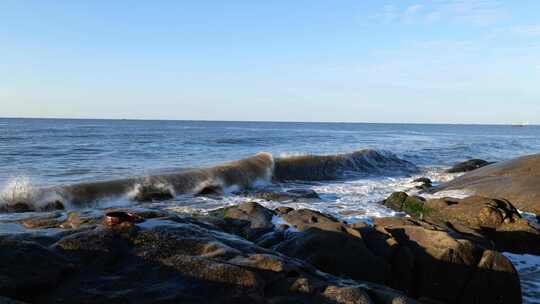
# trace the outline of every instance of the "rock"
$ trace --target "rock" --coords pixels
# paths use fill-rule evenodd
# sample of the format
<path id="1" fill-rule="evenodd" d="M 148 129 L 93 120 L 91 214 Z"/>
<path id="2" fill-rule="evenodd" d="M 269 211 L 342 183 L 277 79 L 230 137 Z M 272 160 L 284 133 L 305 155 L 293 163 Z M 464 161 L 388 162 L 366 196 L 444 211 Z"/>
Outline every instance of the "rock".
<path id="1" fill-rule="evenodd" d="M 56 302 L 60 299 L 67 299 L 71 303 L 133 302 L 142 303 L 261 303 L 277 294 L 292 297 L 288 288 L 277 291 L 275 295 L 263 294 L 263 288 L 274 282 L 279 282 L 292 275 L 303 275 L 316 281 L 325 281 L 310 266 L 275 253 L 269 253 L 249 242 L 217 230 L 208 230 L 204 224 L 192 219 L 181 219 L 177 222 L 159 219 L 149 219 L 138 228 L 129 230 L 111 229 L 100 228 L 75 234 L 60 240 L 55 247 L 58 252 L 68 255 L 81 267 L 81 271 L 71 275 L 67 285 L 58 287 L 46 295 L 40 296 L 37 302 L 44 303 Z M 103 263 L 104 256 L 109 257 Z"/>
<path id="2" fill-rule="evenodd" d="M 425 206 L 426 207 L 431 209 L 440 210 L 447 207 L 451 205 L 457 204 L 459 201 L 459 199 L 445 197 L 445 198 L 428 199 L 424 204 Z"/>
<path id="3" fill-rule="evenodd" d="M 335 218 L 328 215 L 323 214 L 317 211 L 306 209 L 296 209 L 281 215 L 284 220 L 295 228 L 300 231 L 304 231 L 310 228 L 315 228 L 326 231 L 343 232 L 347 233 L 354 236 L 360 237 L 360 236 L 357 230 L 351 228 L 350 226 L 339 221 Z"/>
<path id="4" fill-rule="evenodd" d="M 451 168 L 445 171 L 448 173 L 454 173 L 469 172 L 488 165 L 493 163 L 480 159 L 472 159 L 457 164 L 455 165 Z"/>
<path id="5" fill-rule="evenodd" d="M 470 303 L 521 303 L 521 289 L 519 281 L 515 277 L 516 272 L 511 262 L 500 253 L 492 250 L 485 250 L 474 273 L 470 279 L 465 290 L 463 292 L 463 299 Z M 479 292 L 486 291 L 486 284 L 493 291 L 503 291 L 501 292 Z"/>
<path id="6" fill-rule="evenodd" d="M 64 218 L 62 213 L 56 212 L 52 212 L 54 213 L 49 213 L 42 215 L 41 214 L 37 216 L 28 218 L 19 222 L 25 227 L 31 229 L 41 229 L 58 227 L 62 222 Z"/>
<path id="7" fill-rule="evenodd" d="M 387 288 L 382 288 L 379 287 L 375 288 L 370 288 L 366 290 L 371 299 L 377 304 L 420 304 L 420 302 L 412 299 L 404 294 L 394 290 Z M 425 301 L 421 303 L 426 303 Z"/>
<path id="8" fill-rule="evenodd" d="M 275 212 L 277 212 L 277 214 L 281 215 L 285 214 L 294 210 L 293 208 L 284 206 L 280 206 L 275 209 Z"/>
<path id="9" fill-rule="evenodd" d="M 341 304 L 371 304 L 373 303 L 367 293 L 363 289 L 356 287 L 345 287 L 329 286 L 323 292 L 324 296 L 330 300 L 334 303 Z"/>
<path id="10" fill-rule="evenodd" d="M 119 225 L 125 223 L 130 223 L 141 222 L 145 220 L 143 219 L 134 213 L 130 212 L 122 211 L 110 211 L 105 213 L 105 215 L 104 224 L 111 227 Z"/>
<path id="11" fill-rule="evenodd" d="M 415 183 L 420 183 L 420 185 L 416 186 L 415 185 L 415 189 L 421 190 L 423 191 L 427 191 L 433 187 L 432 182 L 429 178 L 423 177 L 422 178 L 418 178 L 412 181 Z"/>
<path id="12" fill-rule="evenodd" d="M 103 215 L 99 212 L 87 211 L 81 212 L 77 212 L 73 211 L 67 213 L 67 219 L 58 226 L 61 228 L 67 229 L 71 228 L 75 229 L 84 226 L 88 226 L 97 224 L 103 222 Z"/>
<path id="13" fill-rule="evenodd" d="M 506 199 L 522 211 L 526 211 L 540 215 L 540 173 L 540 154 L 535 154 L 497 163 L 475 170 L 435 188 L 434 192 L 445 190 L 464 190 L 473 192 L 478 195 L 489 197 Z"/>
<path id="14" fill-rule="evenodd" d="M 380 283 L 384 283 L 386 279 L 388 266 L 386 262 L 381 258 L 374 255 L 365 245 L 362 239 L 347 233 L 324 230 L 312 227 L 302 232 L 294 234 L 283 242 L 275 246 L 274 249 L 289 256 L 292 256 L 303 260 L 326 272 L 340 276 L 346 276 L 355 279 Z"/>
<path id="15" fill-rule="evenodd" d="M 483 302 L 520 303 L 519 279 L 511 264 L 504 256 L 480 246 L 445 227 L 409 218 L 387 218 L 374 220 L 374 225 L 348 225 L 330 216 L 311 210 L 290 210 L 281 208 L 279 214 L 297 230 L 273 226 L 272 219 L 277 213 L 254 203 L 246 203 L 220 211 L 218 216 L 192 217 L 136 209 L 124 211 L 147 220 L 143 222 L 126 222 L 111 228 L 103 225 L 101 213 L 74 213 L 69 216 L 60 239 L 48 248 L 28 240 L 30 236 L 14 235 L 9 238 L 0 237 L 0 295 L 31 303 L 312 303 L 413 303 L 418 303 L 413 297 L 429 303 L 472 303 Z M 261 243 L 272 238 L 267 249 L 239 236 L 244 235 Z M 499 217 L 488 214 L 486 224 L 496 223 Z M 92 223 L 77 224 L 85 218 L 91 219 Z M 71 225 L 83 227 L 77 230 L 70 229 Z M 204 219 L 216 220 L 210 223 Z"/>
<path id="16" fill-rule="evenodd" d="M 61 278 L 63 272 L 70 268 L 69 264 L 66 259 L 55 253 L 47 248 L 36 243 L 22 240 L 6 239 L 0 239 L 0 294 L 18 299 L 24 300 L 23 295 L 36 294 L 43 292 L 47 292 L 50 288 L 55 288 Z"/>
<path id="17" fill-rule="evenodd" d="M 508 251 L 516 253 L 523 253 L 540 254 L 540 232 L 526 220 L 522 218 L 516 208 L 507 200 L 486 198 L 479 196 L 473 196 L 459 200 L 453 200 L 451 204 L 441 204 L 439 199 L 433 203 L 429 201 L 425 204 L 434 210 L 426 216 L 426 219 L 440 223 L 446 223 L 450 224 L 452 228 L 462 233 L 476 233 L 494 242 L 497 249 L 501 251 Z"/>
<path id="18" fill-rule="evenodd" d="M 226 224 L 223 228 L 250 240 L 254 240 L 264 234 L 273 230 L 274 226 L 272 220 L 274 213 L 270 210 L 263 207 L 259 204 L 254 202 L 247 202 L 227 209 L 224 213 L 224 219 L 226 220 Z M 236 229 L 230 230 L 231 226 Z"/>
<path id="19" fill-rule="evenodd" d="M 5 304 L 27 304 L 24 302 L 15 300 L 1 296 L 0 297 L 0 303 Z"/>
<path id="20" fill-rule="evenodd" d="M 403 211 L 416 218 L 420 218 L 466 235 L 478 244 L 488 248 L 494 247 L 488 243 L 493 242 L 498 250 L 516 253 L 523 253 L 540 254 L 540 232 L 526 220 L 522 218 L 516 208 L 509 202 L 505 200 L 487 198 L 478 196 L 473 196 L 463 199 L 444 198 L 438 199 L 431 199 L 425 202 L 415 197 L 409 196 L 403 192 L 396 192 L 384 201 L 385 205 L 399 211 Z"/>
<path id="21" fill-rule="evenodd" d="M 224 192 L 223 187 L 215 185 L 211 185 L 202 189 L 194 195 L 197 196 L 220 196 L 224 194 Z"/>
<path id="22" fill-rule="evenodd" d="M 383 204 L 388 207 L 397 211 L 401 211 L 405 212 L 410 215 L 417 218 L 422 218 L 431 211 L 424 203 L 423 199 L 419 197 L 411 196 L 404 192 L 396 192 L 391 195 L 387 199 L 383 201 Z"/>
<path id="23" fill-rule="evenodd" d="M 296 196 L 296 198 L 316 199 L 320 199 L 320 198 L 319 194 L 315 191 L 310 189 L 293 189 L 285 191 L 289 194 Z"/>
<path id="24" fill-rule="evenodd" d="M 318 193 L 313 190 L 309 189 L 289 189 L 291 190 L 283 191 L 279 190 L 277 191 L 267 190 L 252 192 L 247 192 L 243 193 L 244 195 L 258 198 L 270 201 L 287 202 L 293 202 L 315 200 L 320 199 Z"/>
<path id="25" fill-rule="evenodd" d="M 16 202 L 18 203 L 0 205 L 0 212 L 13 212 L 18 213 L 34 211 L 34 210 L 29 204 L 22 202 Z"/>
<path id="26" fill-rule="evenodd" d="M 437 300 L 446 303 L 476 303 L 496 297 L 499 303 L 521 303 L 520 293 L 515 290 L 519 288 L 519 279 L 515 270 L 507 259 L 494 251 L 486 250 L 460 235 L 446 231 L 441 227 L 410 219 L 383 218 L 374 220 L 374 229 L 362 231 L 369 249 L 380 246 L 384 243 L 370 244 L 375 240 L 380 240 L 386 238 L 385 242 L 389 248 L 385 250 L 391 263 L 392 275 L 399 274 L 389 283 L 391 287 L 398 288 L 408 292 L 416 298 L 425 298 Z M 500 289 L 501 284 L 508 284 L 509 289 Z M 383 236 L 368 236 L 369 233 Z M 408 273 L 413 275 L 402 275 Z"/>

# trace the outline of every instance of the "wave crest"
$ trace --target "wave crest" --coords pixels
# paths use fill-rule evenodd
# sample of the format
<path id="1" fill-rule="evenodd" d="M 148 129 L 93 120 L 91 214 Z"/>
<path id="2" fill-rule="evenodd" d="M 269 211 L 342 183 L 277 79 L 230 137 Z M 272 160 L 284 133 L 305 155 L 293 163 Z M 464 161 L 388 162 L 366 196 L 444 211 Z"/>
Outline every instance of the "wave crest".
<path id="1" fill-rule="evenodd" d="M 349 154 L 327 155 L 308 155 L 279 158 L 275 160 L 274 178 L 278 180 L 303 180 L 307 181 L 330 180 L 345 178 L 362 174 L 394 174 L 413 173 L 419 170 L 414 164 L 399 158 L 394 154 L 385 151 L 367 150 L 361 150 Z"/>
<path id="2" fill-rule="evenodd" d="M 0 194 L 0 210 L 11 211 L 40 211 L 54 209 L 63 209 L 64 205 L 61 198 L 57 193 L 35 188 L 28 177 L 24 176 L 20 176 L 12 179 L 8 182 Z"/>

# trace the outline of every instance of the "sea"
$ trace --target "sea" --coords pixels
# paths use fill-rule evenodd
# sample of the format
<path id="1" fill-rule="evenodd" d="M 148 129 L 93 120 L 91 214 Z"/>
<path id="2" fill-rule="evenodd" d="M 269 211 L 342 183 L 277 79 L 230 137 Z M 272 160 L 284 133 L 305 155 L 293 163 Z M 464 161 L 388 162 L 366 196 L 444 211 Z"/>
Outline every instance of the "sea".
<path id="1" fill-rule="evenodd" d="M 395 191 L 413 191 L 418 177 L 429 177 L 435 184 L 451 180 L 460 174 L 445 174 L 446 169 L 458 162 L 474 158 L 479 158 L 494 162 L 540 152 L 540 126 L 428 124 L 328 123 L 278 122 L 181 121 L 0 118 L 0 204 L 8 204 L 11 199 L 36 199 L 43 190 L 73 189 L 79 185 L 109 185 L 108 181 L 123 180 L 125 185 L 141 186 L 136 183 L 148 176 L 166 176 L 161 181 L 170 181 L 170 176 L 184 176 L 186 172 L 199 172 L 190 191 L 173 191 L 174 198 L 145 204 L 148 208 L 157 208 L 180 213 L 201 213 L 249 200 L 271 207 L 286 205 L 295 208 L 310 208 L 331 214 L 348 222 L 369 221 L 375 217 L 402 215 L 384 207 L 379 202 Z M 275 180 L 258 171 L 255 175 L 249 173 L 249 188 L 277 191 L 314 190 L 321 199 L 307 200 L 273 201 L 241 191 L 247 185 L 245 180 L 237 182 L 215 176 L 219 170 L 211 170 L 220 164 L 232 162 L 241 167 L 238 172 L 246 172 L 243 162 L 235 162 L 255 155 L 264 155 L 257 162 L 257 167 L 268 158 L 277 165 L 281 159 L 283 172 L 291 172 L 285 165 L 293 161 L 304 161 L 313 155 L 328 156 L 314 163 L 334 164 L 310 178 Z M 525 303 L 540 303 L 540 256 L 507 254 L 519 271 L 522 282 Z M 61 198 L 68 210 L 136 205 L 131 196 L 133 191 L 123 191 L 94 200 L 89 204 L 80 203 L 85 199 L 66 195 Z M 194 191 L 200 188 L 206 186 L 223 186 L 223 195 L 197 196 Z M 2 213 L 0 221 L 8 221 L 19 216 L 12 213 Z M 0 225 L 0 234 L 13 233 L 9 225 Z M 437 195 L 464 197 L 470 193 L 454 192 Z M 313 162 L 305 166 L 301 175 L 305 177 L 313 167 Z M 391 166 L 401 161 L 406 165 L 395 167 Z M 407 164 L 412 164 L 418 170 L 409 170 Z"/>

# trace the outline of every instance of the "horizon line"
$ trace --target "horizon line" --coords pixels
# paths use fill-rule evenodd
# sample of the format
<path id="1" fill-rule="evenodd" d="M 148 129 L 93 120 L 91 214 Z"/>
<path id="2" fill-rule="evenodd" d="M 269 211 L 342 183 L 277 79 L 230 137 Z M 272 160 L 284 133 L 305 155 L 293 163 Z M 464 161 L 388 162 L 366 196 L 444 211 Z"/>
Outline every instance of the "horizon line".
<path id="1" fill-rule="evenodd" d="M 424 125 L 468 125 L 501 126 L 540 126 L 540 123 L 520 122 L 487 123 L 454 122 L 381 122 L 359 121 L 314 121 L 276 120 L 234 120 L 220 119 L 216 120 L 208 119 L 186 119 L 164 118 L 103 118 L 81 117 L 46 117 L 24 116 L 0 116 L 0 119 L 27 119 L 40 120 L 38 119 L 47 120 L 92 120 L 115 121 L 167 121 L 190 122 L 235 122 L 258 123 L 314 123 L 312 124 L 320 123 L 343 124 L 401 124 Z"/>

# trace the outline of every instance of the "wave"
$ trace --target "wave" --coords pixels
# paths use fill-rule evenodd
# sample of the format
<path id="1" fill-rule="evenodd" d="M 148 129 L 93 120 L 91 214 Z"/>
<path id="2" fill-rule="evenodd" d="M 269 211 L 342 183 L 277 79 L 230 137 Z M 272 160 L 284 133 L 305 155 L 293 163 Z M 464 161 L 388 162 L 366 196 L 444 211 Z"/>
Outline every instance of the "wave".
<path id="1" fill-rule="evenodd" d="M 0 194 L 0 211 L 40 211 L 50 209 L 55 209 L 60 207 L 64 207 L 61 197 L 54 191 L 49 191 L 33 187 L 30 179 L 24 176 L 19 176 L 9 181 Z"/>
<path id="2" fill-rule="evenodd" d="M 274 178 L 278 180 L 300 180 L 309 181 L 332 180 L 354 176 L 361 174 L 394 174 L 413 173 L 418 172 L 418 168 L 412 163 L 402 159 L 389 152 L 366 149 L 347 154 L 329 155 L 307 155 L 283 157 L 275 160 Z"/>
<path id="3" fill-rule="evenodd" d="M 361 150 L 354 153 L 322 156 L 309 155 L 274 158 L 270 153 L 261 152 L 251 157 L 207 168 L 186 170 L 149 176 L 105 181 L 88 182 L 41 189 L 33 189 L 28 180 L 16 180 L 9 184 L 0 196 L 0 207 L 26 204 L 28 210 L 39 211 L 60 205 L 78 207 L 91 205 L 123 198 L 133 201 L 162 201 L 172 199 L 181 194 L 204 195 L 220 194 L 248 189 L 256 186 L 260 183 L 268 183 L 274 180 L 279 181 L 296 180 L 313 181 L 346 178 L 352 174 L 388 174 L 392 175 L 417 172 L 418 168 L 410 162 L 401 159 L 390 153 L 371 150 Z"/>

